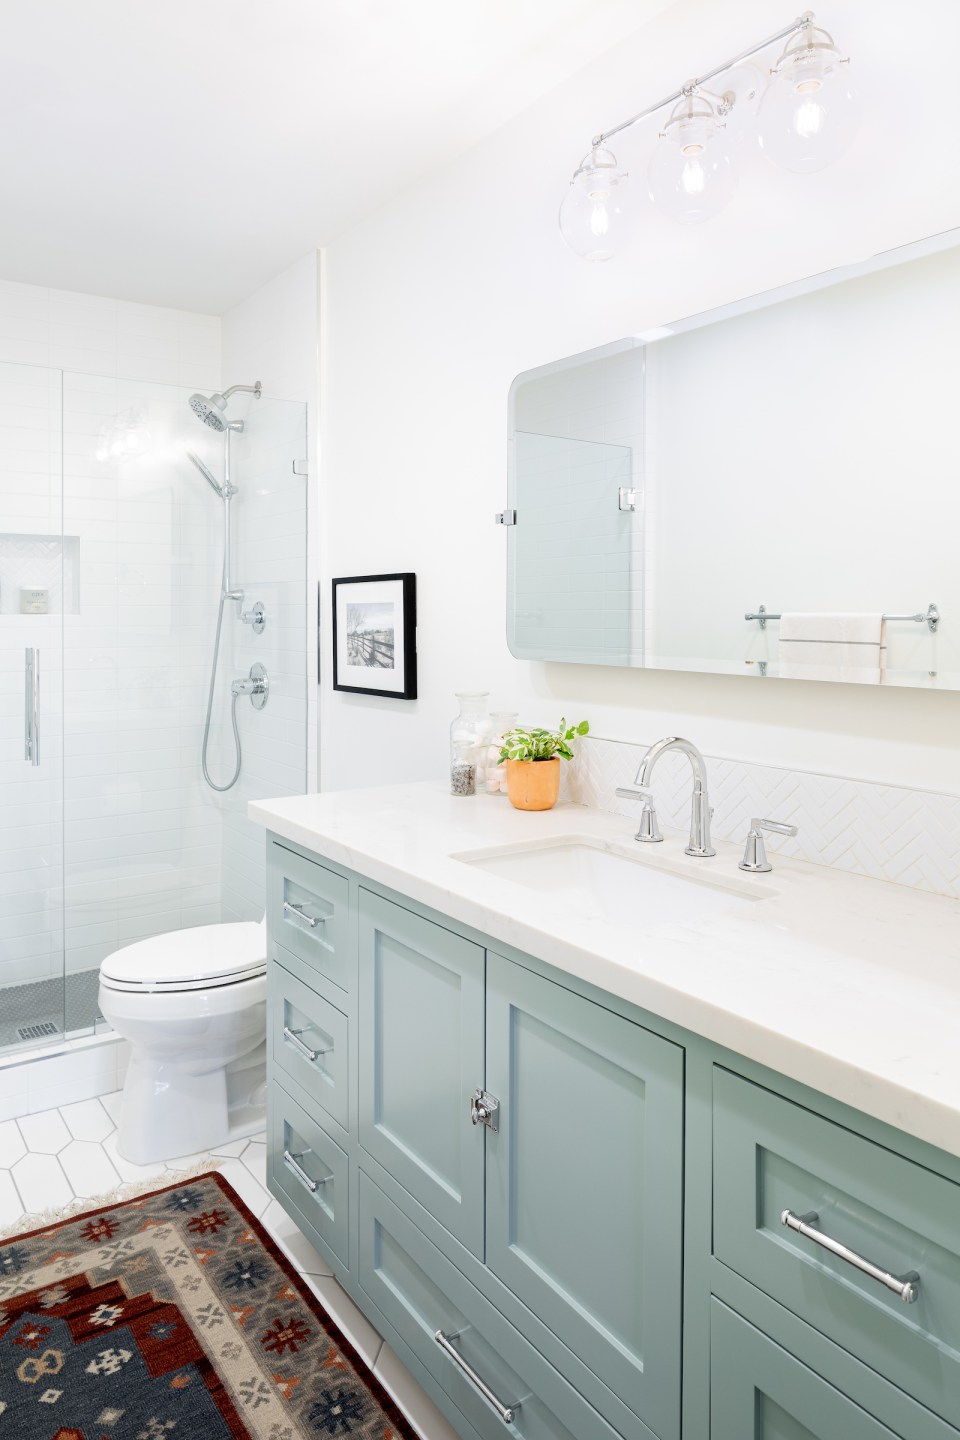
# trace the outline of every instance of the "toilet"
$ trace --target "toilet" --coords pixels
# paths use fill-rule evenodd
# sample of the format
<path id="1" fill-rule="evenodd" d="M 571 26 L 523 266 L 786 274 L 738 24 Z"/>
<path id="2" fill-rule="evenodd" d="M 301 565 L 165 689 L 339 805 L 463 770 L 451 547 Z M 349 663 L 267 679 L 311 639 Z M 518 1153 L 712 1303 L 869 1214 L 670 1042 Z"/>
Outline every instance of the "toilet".
<path id="1" fill-rule="evenodd" d="M 99 1004 L 104 1018 L 132 1047 L 123 1093 L 117 1147 L 121 1156 L 134 1163 L 147 1164 L 203 1151 L 263 1129 L 265 1118 L 266 926 L 264 921 L 217 924 L 166 933 L 123 947 L 106 958 L 100 966 Z"/>

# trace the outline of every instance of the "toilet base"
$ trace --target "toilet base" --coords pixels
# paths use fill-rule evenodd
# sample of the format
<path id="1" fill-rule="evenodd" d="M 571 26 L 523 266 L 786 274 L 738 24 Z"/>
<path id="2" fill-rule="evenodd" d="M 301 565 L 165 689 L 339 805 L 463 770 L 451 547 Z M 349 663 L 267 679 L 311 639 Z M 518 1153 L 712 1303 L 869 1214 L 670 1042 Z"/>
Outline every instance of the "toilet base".
<path id="1" fill-rule="evenodd" d="M 212 1149 L 263 1130 L 266 1116 L 265 1042 L 248 1055 L 223 1068 L 193 1074 L 177 1064 L 136 1053 L 132 1054 L 123 1089 L 117 1147 L 119 1155 L 134 1164 L 152 1164 Z"/>

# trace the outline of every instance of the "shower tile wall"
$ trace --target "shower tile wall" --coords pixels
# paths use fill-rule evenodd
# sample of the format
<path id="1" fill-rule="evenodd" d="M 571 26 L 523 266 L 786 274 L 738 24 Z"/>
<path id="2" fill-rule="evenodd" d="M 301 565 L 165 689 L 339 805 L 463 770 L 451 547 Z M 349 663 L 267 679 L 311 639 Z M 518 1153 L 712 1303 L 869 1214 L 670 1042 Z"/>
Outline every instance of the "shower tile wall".
<path id="1" fill-rule="evenodd" d="M 198 762 L 221 559 L 221 509 L 183 455 L 189 444 L 217 467 L 220 446 L 206 438 L 187 408 L 188 389 L 69 373 L 64 376 L 64 521 L 67 532 L 80 535 L 82 577 L 80 615 L 66 618 L 64 702 L 67 719 L 64 762 L 65 926 L 67 972 L 94 968 L 116 947 L 160 932 L 220 920 L 220 816 L 216 801 L 202 783 Z M 109 444 L 118 415 L 128 416 L 138 429 L 142 452 L 119 459 L 97 457 L 104 440 Z"/>
<path id="2" fill-rule="evenodd" d="M 25 771 L 17 749 L 24 720 L 21 639 L 5 648 L 20 670 L 3 677 L 2 728 L 4 805 L 0 811 L 0 986 L 60 973 L 61 935 L 50 919 L 65 900 L 67 966 L 72 971 L 94 966 L 116 944 L 168 928 L 220 918 L 220 812 L 214 799 L 201 785 L 197 761 L 220 564 L 219 510 L 205 486 L 183 471 L 182 444 L 203 448 L 204 436 L 163 428 L 164 416 L 176 414 L 188 426 L 185 398 L 190 389 L 220 384 L 220 324 L 212 317 L 0 281 L 0 361 L 64 369 L 64 381 L 64 530 L 79 543 L 78 612 L 64 614 L 65 675 L 61 675 L 52 643 L 45 646 L 42 695 L 51 804 L 49 817 L 39 813 L 35 795 L 21 797 Z M 54 469 L 59 504 L 60 433 L 53 436 L 25 374 L 24 384 L 0 392 L 0 532 L 43 535 L 59 528 L 47 491 L 37 484 L 37 464 Z M 44 827 L 59 824 L 59 774 L 53 765 L 61 727 L 56 702 L 63 681 L 68 724 L 64 784 L 66 882 L 43 861 Z M 144 416 L 152 444 L 150 454 L 137 460 L 97 460 L 117 414 L 132 407 Z M 13 891 L 3 885 L 4 862 L 33 844 L 38 854 L 37 896 L 52 894 L 52 907 L 24 897 L 22 865 Z M 38 369 L 33 388 L 50 384 Z"/>

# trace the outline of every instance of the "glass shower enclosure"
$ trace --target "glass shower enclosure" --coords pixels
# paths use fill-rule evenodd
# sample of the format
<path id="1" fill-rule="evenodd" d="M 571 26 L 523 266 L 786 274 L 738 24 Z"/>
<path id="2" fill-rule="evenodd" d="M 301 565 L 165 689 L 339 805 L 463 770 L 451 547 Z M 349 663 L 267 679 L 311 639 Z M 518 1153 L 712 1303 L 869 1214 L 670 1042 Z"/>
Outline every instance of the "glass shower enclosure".
<path id="1" fill-rule="evenodd" d="M 226 602 L 211 716 L 208 767 L 213 781 L 229 780 L 236 765 L 230 687 L 260 665 L 270 678 L 266 705 L 256 709 L 246 693 L 236 701 L 241 763 L 237 782 L 222 793 L 205 782 L 200 759 L 223 565 L 224 503 L 186 452 L 192 451 L 216 480 L 223 481 L 224 441 L 190 411 L 188 389 L 0 363 L 0 1057 L 97 1028 L 98 965 L 112 950 L 159 933 L 226 920 L 259 918 L 263 908 L 264 852 L 261 833 L 246 820 L 247 800 L 307 788 L 306 480 L 297 472 L 306 454 L 305 406 L 253 395 L 231 402 L 230 418 L 244 421 L 232 438 L 232 586 L 243 598 Z"/>

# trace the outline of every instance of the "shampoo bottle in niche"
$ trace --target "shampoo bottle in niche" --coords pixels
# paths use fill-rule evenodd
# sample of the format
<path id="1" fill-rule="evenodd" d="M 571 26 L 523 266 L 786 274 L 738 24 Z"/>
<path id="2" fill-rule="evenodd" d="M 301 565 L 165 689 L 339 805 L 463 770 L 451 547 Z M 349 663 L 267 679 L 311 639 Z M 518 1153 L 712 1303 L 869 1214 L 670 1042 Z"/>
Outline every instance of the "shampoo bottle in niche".
<path id="1" fill-rule="evenodd" d="M 460 711 L 451 724 L 450 735 L 450 794 L 461 796 L 476 794 L 478 774 L 484 762 L 489 738 L 489 719 L 487 707 L 490 692 L 457 692 L 456 697 L 460 704 Z"/>

